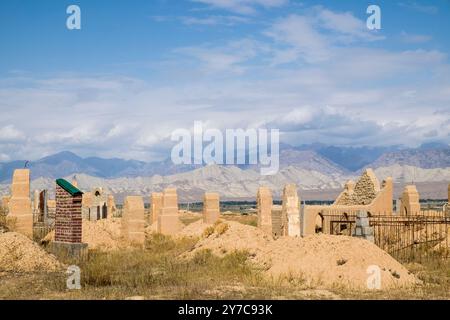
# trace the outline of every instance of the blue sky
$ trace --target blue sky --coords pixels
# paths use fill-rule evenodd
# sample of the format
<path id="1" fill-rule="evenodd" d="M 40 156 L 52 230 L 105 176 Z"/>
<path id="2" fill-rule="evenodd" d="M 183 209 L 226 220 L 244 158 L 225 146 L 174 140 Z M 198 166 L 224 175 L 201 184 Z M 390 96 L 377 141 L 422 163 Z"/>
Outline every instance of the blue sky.
<path id="1" fill-rule="evenodd" d="M 109 1 L 3 0 L 0 6 L 0 161 L 22 158 L 34 159 L 60 150 L 71 150 L 81 154 L 154 160 L 168 156 L 171 132 L 178 128 L 191 128 L 195 120 L 204 121 L 206 126 L 219 129 L 272 127 L 282 130 L 282 141 L 296 145 L 319 142 L 341 145 L 375 145 L 398 144 L 413 146 L 430 141 L 450 142 L 450 68 L 448 55 L 450 51 L 450 1 L 307 1 L 285 0 L 203 0 Z M 383 29 L 371 31 L 366 28 L 366 9 L 372 3 L 381 7 Z M 72 4 L 80 5 L 82 30 L 66 29 L 66 7 Z"/>

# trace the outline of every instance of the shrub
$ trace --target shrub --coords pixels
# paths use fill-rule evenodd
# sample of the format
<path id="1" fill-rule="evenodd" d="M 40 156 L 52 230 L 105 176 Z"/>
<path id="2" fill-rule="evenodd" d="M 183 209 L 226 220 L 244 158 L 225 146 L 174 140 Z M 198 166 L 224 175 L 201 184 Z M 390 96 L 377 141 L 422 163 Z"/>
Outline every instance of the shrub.
<path id="1" fill-rule="evenodd" d="M 229 228 L 230 227 L 229 224 L 225 223 L 220 223 L 217 225 L 216 226 L 214 230 L 218 235 L 221 235 L 225 233 Z"/>
<path id="2" fill-rule="evenodd" d="M 214 234 L 215 230 L 214 226 L 210 226 L 206 228 L 203 232 L 202 236 L 203 238 L 207 238 L 212 235 Z"/>

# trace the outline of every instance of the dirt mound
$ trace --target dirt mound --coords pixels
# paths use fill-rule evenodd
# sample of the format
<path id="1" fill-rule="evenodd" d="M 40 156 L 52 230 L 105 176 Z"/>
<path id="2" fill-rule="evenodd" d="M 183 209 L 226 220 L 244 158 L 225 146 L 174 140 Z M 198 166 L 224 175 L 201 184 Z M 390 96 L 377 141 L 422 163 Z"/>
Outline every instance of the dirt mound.
<path id="1" fill-rule="evenodd" d="M 253 262 L 264 269 L 267 274 L 275 277 L 292 276 L 303 279 L 308 285 L 329 287 L 336 285 L 341 285 L 352 288 L 366 289 L 369 275 L 367 271 L 370 265 L 377 265 L 381 271 L 381 281 L 382 289 L 412 285 L 418 283 L 417 279 L 411 274 L 398 262 L 385 252 L 372 243 L 356 238 L 342 236 L 316 235 L 303 238 L 295 238 L 285 237 L 275 240 L 257 228 L 228 220 L 229 229 L 221 235 L 215 233 L 200 240 L 192 251 L 186 256 L 191 256 L 201 249 L 209 249 L 215 254 L 220 256 L 235 250 L 247 250 Z"/>
<path id="2" fill-rule="evenodd" d="M 194 213 L 189 216 L 189 217 L 193 217 L 197 219 L 193 222 L 190 222 L 190 224 L 188 220 L 188 225 L 183 227 L 183 228 L 176 236 L 177 238 L 184 237 L 194 237 L 201 236 L 205 229 L 212 225 L 210 224 L 203 223 L 202 219 L 198 220 L 198 214 Z M 153 233 L 157 233 L 157 223 L 152 223 L 154 224 L 148 225 L 145 229 L 145 233 L 148 235 Z"/>
<path id="3" fill-rule="evenodd" d="M 123 246 L 123 242 L 121 238 L 121 219 L 115 218 L 110 219 L 106 219 L 93 222 L 91 221 L 83 221 L 82 241 L 88 244 L 89 249 L 115 250 Z"/>
<path id="4" fill-rule="evenodd" d="M 191 237 L 195 237 L 200 236 L 203 234 L 204 230 L 211 226 L 211 224 L 208 224 L 204 223 L 202 219 L 188 225 L 185 227 L 183 229 L 178 235 L 182 237 L 184 236 Z"/>
<path id="5" fill-rule="evenodd" d="M 121 238 L 121 234 L 120 230 L 121 226 L 121 218 L 113 218 L 111 219 L 107 219 L 96 221 L 83 221 L 82 232 L 82 242 L 88 244 L 89 249 L 113 250 L 124 247 L 124 243 Z M 54 241 L 54 231 L 51 231 L 43 240 L 43 242 L 47 242 Z"/>
<path id="6" fill-rule="evenodd" d="M 35 243 L 25 236 L 21 234 L 13 232 L 8 232 L 6 233 L 0 234 L 0 271 L 17 272 L 32 272 L 37 271 L 41 272 L 45 271 L 49 272 L 61 270 L 63 266 L 54 256 L 49 254 Z"/>

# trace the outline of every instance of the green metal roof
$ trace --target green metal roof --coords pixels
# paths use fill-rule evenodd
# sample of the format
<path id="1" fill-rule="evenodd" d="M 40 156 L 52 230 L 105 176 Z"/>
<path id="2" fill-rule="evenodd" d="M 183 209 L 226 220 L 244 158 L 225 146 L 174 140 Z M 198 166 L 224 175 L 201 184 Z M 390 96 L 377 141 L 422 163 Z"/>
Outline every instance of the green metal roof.
<path id="1" fill-rule="evenodd" d="M 56 182 L 59 186 L 72 195 L 72 196 L 81 195 L 84 193 L 67 181 L 63 179 L 57 179 Z"/>

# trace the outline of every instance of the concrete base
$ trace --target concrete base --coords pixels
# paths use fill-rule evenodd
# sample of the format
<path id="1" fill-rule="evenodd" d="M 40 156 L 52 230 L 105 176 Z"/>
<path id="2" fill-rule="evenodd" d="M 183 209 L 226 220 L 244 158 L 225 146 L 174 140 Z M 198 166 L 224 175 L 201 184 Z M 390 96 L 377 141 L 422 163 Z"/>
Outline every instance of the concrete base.
<path id="1" fill-rule="evenodd" d="M 55 242 L 50 242 L 50 252 L 54 254 L 58 259 L 69 259 L 82 260 L 86 260 L 88 256 L 88 245 L 85 243 L 77 243 Z"/>

